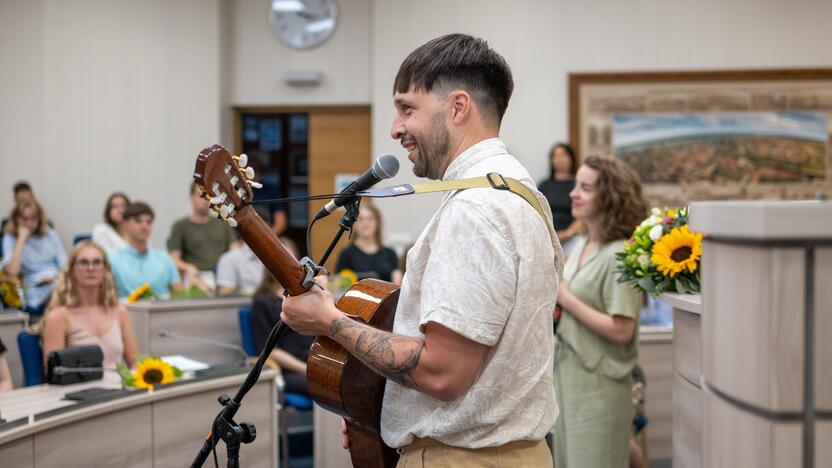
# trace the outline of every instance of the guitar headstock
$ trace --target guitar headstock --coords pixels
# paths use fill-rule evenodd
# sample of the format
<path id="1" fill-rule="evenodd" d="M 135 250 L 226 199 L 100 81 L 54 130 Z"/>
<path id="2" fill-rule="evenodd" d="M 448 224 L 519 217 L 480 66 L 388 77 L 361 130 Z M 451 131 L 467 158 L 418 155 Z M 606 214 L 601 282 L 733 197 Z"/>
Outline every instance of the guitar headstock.
<path id="1" fill-rule="evenodd" d="M 202 188 L 203 196 L 209 201 L 212 214 L 228 223 L 231 227 L 237 227 L 235 216 L 239 209 L 253 201 L 252 188 L 261 188 L 262 185 L 254 181 L 254 171 L 251 167 L 247 167 L 247 158 L 245 154 L 238 156 L 232 156 L 222 145 L 214 145 L 201 151 L 197 159 L 194 174 L 194 180 Z"/>

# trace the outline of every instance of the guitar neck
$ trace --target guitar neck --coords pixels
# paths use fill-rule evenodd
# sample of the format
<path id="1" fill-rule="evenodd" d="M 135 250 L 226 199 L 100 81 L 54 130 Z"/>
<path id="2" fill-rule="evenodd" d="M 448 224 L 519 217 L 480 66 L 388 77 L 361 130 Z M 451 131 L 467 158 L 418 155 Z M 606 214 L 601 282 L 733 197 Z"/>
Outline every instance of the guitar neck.
<path id="1" fill-rule="evenodd" d="M 293 296 L 301 294 L 307 291 L 302 285 L 306 275 L 305 271 L 298 261 L 278 239 L 271 229 L 257 214 L 251 205 L 246 205 L 238 211 L 235 218 L 238 224 L 236 228 L 239 234 L 278 282 Z"/>

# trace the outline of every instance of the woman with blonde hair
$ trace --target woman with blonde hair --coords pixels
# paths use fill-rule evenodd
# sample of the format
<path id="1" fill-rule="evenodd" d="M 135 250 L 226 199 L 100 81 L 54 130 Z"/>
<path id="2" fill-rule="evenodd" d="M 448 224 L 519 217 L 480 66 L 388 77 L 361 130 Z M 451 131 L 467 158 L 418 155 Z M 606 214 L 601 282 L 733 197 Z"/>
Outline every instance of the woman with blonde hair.
<path id="1" fill-rule="evenodd" d="M 62 270 L 45 317 L 42 332 L 44 358 L 52 351 L 74 346 L 94 344 L 100 346 L 104 355 L 103 368 L 114 369 L 117 362 L 124 362 L 131 368 L 135 363 L 138 347 L 133 325 L 126 308 L 118 302 L 117 291 L 107 256 L 103 248 L 90 240 L 78 243 L 71 253 L 66 267 Z"/>
<path id="2" fill-rule="evenodd" d="M 12 276 L 21 276 L 23 283 L 23 289 L 26 307 L 32 310 L 39 311 L 49 298 L 59 271 L 66 264 L 66 255 L 56 231 L 50 228 L 44 211 L 35 200 L 23 200 L 13 209 L 3 237 L 3 251 L 7 256 L 0 261 L 0 269 Z"/>
<path id="3" fill-rule="evenodd" d="M 555 384 L 560 412 L 554 431 L 554 453 L 557 467 L 586 467 L 624 468 L 628 466 L 628 444 L 632 419 L 632 371 L 637 361 L 637 331 L 642 295 L 629 284 L 617 282 L 616 253 L 623 250 L 624 243 L 648 212 L 637 175 L 620 160 L 592 155 L 577 170 L 575 187 L 570 193 L 573 217 L 584 224 L 588 235 L 578 237 L 565 266 L 556 301 L 563 311 L 556 333 L 558 338 L 555 353 Z"/>

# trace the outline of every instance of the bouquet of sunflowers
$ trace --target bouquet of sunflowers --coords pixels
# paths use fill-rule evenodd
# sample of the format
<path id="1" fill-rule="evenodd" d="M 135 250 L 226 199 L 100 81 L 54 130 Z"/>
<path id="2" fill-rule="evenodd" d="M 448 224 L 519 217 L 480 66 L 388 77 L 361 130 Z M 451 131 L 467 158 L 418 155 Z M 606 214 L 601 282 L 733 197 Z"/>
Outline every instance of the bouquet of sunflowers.
<path id="1" fill-rule="evenodd" d="M 624 251 L 617 253 L 619 278 L 619 282 L 633 282 L 637 288 L 655 296 L 665 292 L 674 292 L 682 294 L 694 294 L 700 291 L 700 271 L 699 264 L 702 251 L 702 234 L 689 231 L 687 208 L 661 210 L 653 207 L 650 216 L 638 226 L 630 239 L 626 242 Z"/>
<path id="2" fill-rule="evenodd" d="M 12 309 L 21 309 L 22 303 L 20 290 L 18 281 L 14 277 L 8 276 L 1 272 L 0 273 L 0 304 L 2 305 L 1 309 L 4 307 Z"/>
<path id="3" fill-rule="evenodd" d="M 183 376 L 183 371 L 167 363 L 160 358 L 147 356 L 137 356 L 138 363 L 135 372 L 131 372 L 124 363 L 117 363 L 116 369 L 125 387 L 146 388 L 153 392 L 155 385 L 162 385 L 170 383 Z"/>

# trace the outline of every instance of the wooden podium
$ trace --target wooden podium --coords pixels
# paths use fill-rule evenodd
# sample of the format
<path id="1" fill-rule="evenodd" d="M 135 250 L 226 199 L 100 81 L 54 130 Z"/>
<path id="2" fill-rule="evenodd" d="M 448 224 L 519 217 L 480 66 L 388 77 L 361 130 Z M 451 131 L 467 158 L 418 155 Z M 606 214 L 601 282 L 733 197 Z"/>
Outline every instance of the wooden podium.
<path id="1" fill-rule="evenodd" d="M 731 467 L 796 467 L 811 468 L 832 466 L 832 287 L 832 202 L 755 201 L 751 202 L 693 202 L 690 207 L 690 228 L 705 234 L 702 260 L 701 375 L 701 466 L 710 468 Z M 693 466 L 685 460 L 680 460 L 680 466 Z"/>

